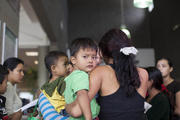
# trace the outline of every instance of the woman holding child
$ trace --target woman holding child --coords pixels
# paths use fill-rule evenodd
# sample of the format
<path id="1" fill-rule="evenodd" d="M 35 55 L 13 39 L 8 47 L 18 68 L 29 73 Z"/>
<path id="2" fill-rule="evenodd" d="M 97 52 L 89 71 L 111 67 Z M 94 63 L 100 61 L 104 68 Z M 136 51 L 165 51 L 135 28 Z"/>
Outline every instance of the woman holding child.
<path id="1" fill-rule="evenodd" d="M 146 94 L 147 88 L 148 75 L 146 71 L 141 68 L 137 68 L 134 63 L 134 55 L 136 55 L 137 51 L 132 45 L 132 41 L 119 29 L 112 29 L 105 34 L 100 41 L 99 46 L 103 56 L 104 60 L 107 65 L 97 67 L 91 72 L 90 77 L 90 85 L 89 96 L 91 100 L 99 90 L 100 95 L 98 99 L 100 106 L 100 112 L 99 116 L 100 120 L 143 120 L 144 104 L 144 99 Z"/>
<path id="2" fill-rule="evenodd" d="M 172 116 L 172 120 L 180 120 L 180 82 L 177 81 L 172 78 L 171 73 L 173 70 L 173 65 L 170 59 L 168 58 L 162 58 L 158 60 L 157 63 L 156 67 L 161 71 L 163 78 L 163 83 L 166 87 L 170 95 L 171 106 Z"/>
<path id="3" fill-rule="evenodd" d="M 97 66 L 94 70 L 90 72 L 89 88 L 88 95 L 91 101 L 99 91 L 99 98 L 98 98 L 100 106 L 100 110 L 99 119 L 102 120 L 143 120 L 144 112 L 144 103 L 147 90 L 148 75 L 146 71 L 141 68 L 137 68 L 134 63 L 134 56 L 137 52 L 136 48 L 132 46 L 132 42 L 121 30 L 117 29 L 112 29 L 105 34 L 102 38 L 99 44 L 100 49 L 102 53 L 103 58 L 107 65 Z M 67 105 L 66 109 L 69 114 L 75 117 L 81 116 L 82 112 L 84 114 L 81 109 L 82 107 L 77 99 L 71 104 Z"/>
<path id="4" fill-rule="evenodd" d="M 100 110 L 99 119 L 102 120 L 143 120 L 144 104 L 146 94 L 147 90 L 148 75 L 146 71 L 141 68 L 137 68 L 134 63 L 134 55 L 136 55 L 137 51 L 132 45 L 132 41 L 119 29 L 112 29 L 105 34 L 102 38 L 99 44 L 100 49 L 102 53 L 104 60 L 107 65 L 101 66 L 97 66 L 90 74 L 90 88 L 88 93 L 90 100 L 99 92 L 99 98 L 98 98 L 100 106 Z M 67 111 L 72 115 L 77 116 L 77 109 L 72 109 L 77 107 L 75 102 L 67 107 Z"/>

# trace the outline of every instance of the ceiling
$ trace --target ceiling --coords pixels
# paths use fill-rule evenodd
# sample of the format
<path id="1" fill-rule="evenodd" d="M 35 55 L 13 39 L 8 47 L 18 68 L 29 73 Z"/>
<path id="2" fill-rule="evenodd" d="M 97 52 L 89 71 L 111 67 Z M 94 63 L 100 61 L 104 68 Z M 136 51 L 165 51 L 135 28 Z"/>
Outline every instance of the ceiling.
<path id="1" fill-rule="evenodd" d="M 28 0 L 22 0 L 22 1 L 20 5 L 20 14 L 19 31 L 19 47 L 22 48 L 36 48 L 40 46 L 48 46 L 50 43 L 46 33 L 44 31 L 32 7 Z"/>
<path id="2" fill-rule="evenodd" d="M 38 20 L 39 18 L 41 24 L 52 44 L 56 44 L 58 47 L 58 49 L 65 52 L 68 47 L 67 22 L 67 0 L 30 0 L 30 2 L 38 17 Z"/>

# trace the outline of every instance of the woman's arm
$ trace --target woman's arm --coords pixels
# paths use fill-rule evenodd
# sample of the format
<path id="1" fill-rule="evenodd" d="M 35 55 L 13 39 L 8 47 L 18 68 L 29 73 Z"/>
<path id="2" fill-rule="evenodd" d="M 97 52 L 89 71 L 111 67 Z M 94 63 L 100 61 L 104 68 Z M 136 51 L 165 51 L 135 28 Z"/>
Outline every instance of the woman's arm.
<path id="1" fill-rule="evenodd" d="M 140 86 L 137 90 L 140 95 L 145 98 L 146 96 L 148 85 L 147 87 L 148 83 L 148 78 L 149 80 L 148 74 L 146 70 L 141 68 L 137 68 L 139 74 L 140 82 L 141 82 Z"/>
<path id="2" fill-rule="evenodd" d="M 102 76 L 101 78 L 103 71 L 102 73 L 103 69 L 103 66 L 99 66 L 95 68 L 90 74 L 89 86 L 89 90 L 88 95 L 90 100 L 91 100 L 95 97 L 98 92 L 99 91 L 100 91 L 102 80 Z"/>
<path id="3" fill-rule="evenodd" d="M 82 112 L 79 105 L 77 100 L 74 101 L 74 102 L 70 104 L 66 104 L 66 107 L 65 108 L 67 113 L 74 117 L 80 117 L 82 114 Z"/>
<path id="4" fill-rule="evenodd" d="M 176 94 L 176 101 L 175 112 L 174 110 L 175 114 L 177 114 L 179 117 L 180 115 L 180 92 L 179 90 Z"/>

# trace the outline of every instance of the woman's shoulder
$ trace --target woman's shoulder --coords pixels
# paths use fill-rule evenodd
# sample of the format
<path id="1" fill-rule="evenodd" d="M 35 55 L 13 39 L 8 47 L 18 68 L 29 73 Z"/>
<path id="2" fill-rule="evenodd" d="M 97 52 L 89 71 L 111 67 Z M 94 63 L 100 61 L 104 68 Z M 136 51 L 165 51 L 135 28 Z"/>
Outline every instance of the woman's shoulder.
<path id="1" fill-rule="evenodd" d="M 13 86 L 11 82 L 8 81 L 7 84 L 7 91 L 12 89 L 13 91 L 15 86 Z"/>
<path id="2" fill-rule="evenodd" d="M 7 87 L 6 92 L 2 95 L 6 97 L 8 96 L 12 96 L 14 93 L 15 92 L 16 92 L 13 85 L 8 81 L 7 83 Z"/>
<path id="3" fill-rule="evenodd" d="M 102 66 L 97 66 L 91 73 L 90 75 L 94 77 L 103 78 L 108 76 L 114 72 L 113 68 L 111 66 L 107 65 L 100 65 Z"/>
<path id="4" fill-rule="evenodd" d="M 115 72 L 113 68 L 111 66 L 107 65 L 101 65 L 103 66 L 98 66 L 91 72 L 90 77 L 94 79 L 103 80 L 101 81 L 112 79 L 113 76 L 115 76 Z"/>
<path id="5" fill-rule="evenodd" d="M 144 81 L 148 81 L 148 77 L 149 79 L 148 74 L 148 73 L 145 69 L 138 67 L 137 66 L 137 70 L 139 74 L 140 78 L 141 81 L 143 78 Z"/>
<path id="6" fill-rule="evenodd" d="M 102 73 L 103 71 L 103 74 L 107 72 L 109 72 L 113 70 L 111 66 L 107 65 L 100 65 L 102 66 L 98 66 L 91 72 L 98 73 L 96 72 L 100 73 L 98 72 Z"/>
<path id="7" fill-rule="evenodd" d="M 142 74 L 148 74 L 146 70 L 143 68 L 137 67 L 138 72 Z"/>
<path id="8" fill-rule="evenodd" d="M 176 80 L 175 79 L 172 83 L 171 82 L 169 86 L 168 84 L 168 87 L 174 89 L 174 92 L 177 93 L 178 92 L 179 94 L 180 90 L 180 82 Z"/>
<path id="9" fill-rule="evenodd" d="M 180 81 L 174 80 L 173 80 L 172 84 L 176 86 L 180 86 Z"/>
<path id="10" fill-rule="evenodd" d="M 139 75 L 140 83 L 141 83 L 139 88 L 137 90 L 140 95 L 145 98 L 147 90 L 148 84 L 148 78 L 149 80 L 148 74 L 146 70 L 142 68 L 137 68 L 138 73 Z"/>

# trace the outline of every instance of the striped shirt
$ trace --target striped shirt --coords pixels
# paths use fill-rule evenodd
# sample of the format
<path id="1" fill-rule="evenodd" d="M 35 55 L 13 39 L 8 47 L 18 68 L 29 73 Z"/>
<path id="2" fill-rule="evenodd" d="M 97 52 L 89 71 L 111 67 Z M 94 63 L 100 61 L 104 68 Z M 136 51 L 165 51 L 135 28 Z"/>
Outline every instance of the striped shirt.
<path id="1" fill-rule="evenodd" d="M 69 117 L 64 116 L 59 114 L 55 109 L 50 103 L 43 93 L 41 93 L 39 97 L 39 103 L 38 101 L 39 109 L 42 115 L 44 120 L 68 120 Z"/>

